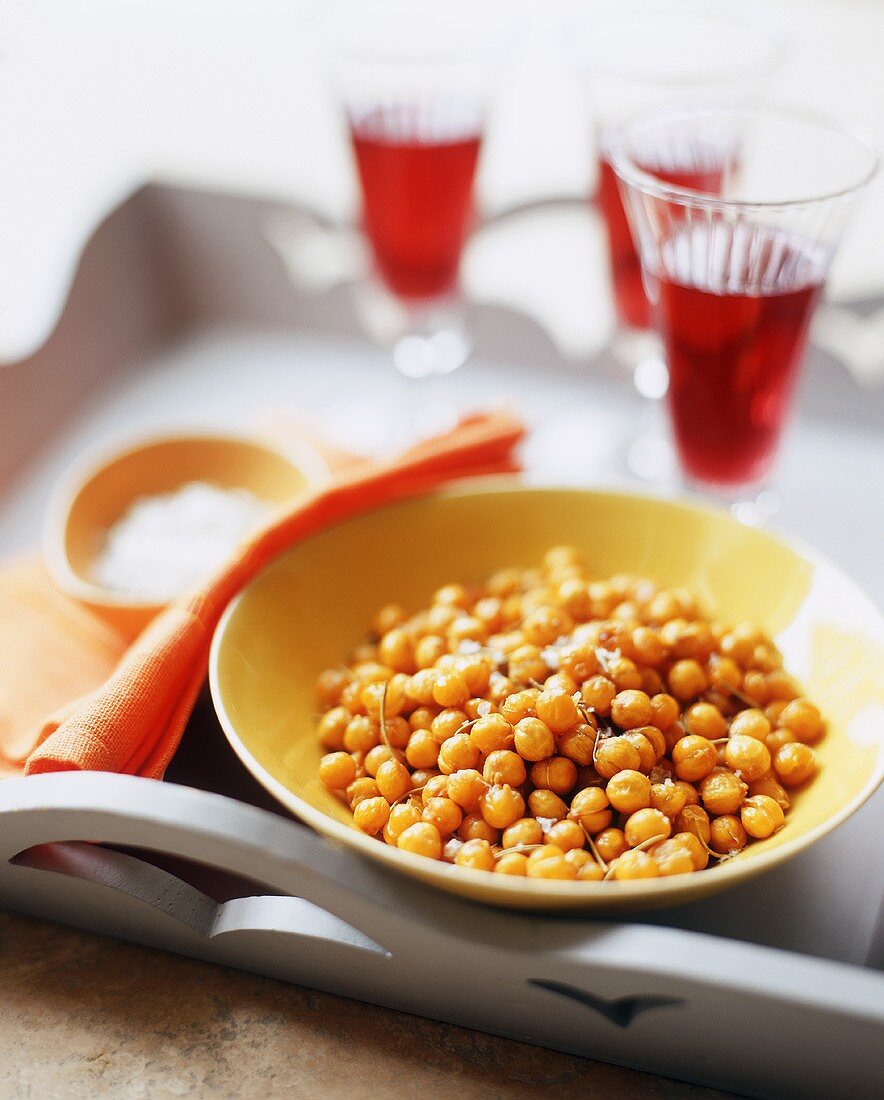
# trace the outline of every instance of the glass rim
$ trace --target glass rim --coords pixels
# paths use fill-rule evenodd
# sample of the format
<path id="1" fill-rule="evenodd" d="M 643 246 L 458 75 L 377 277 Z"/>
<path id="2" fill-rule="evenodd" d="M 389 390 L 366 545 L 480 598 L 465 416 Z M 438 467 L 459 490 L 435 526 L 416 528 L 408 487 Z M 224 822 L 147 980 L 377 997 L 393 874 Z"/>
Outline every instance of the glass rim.
<path id="1" fill-rule="evenodd" d="M 695 76 L 675 74 L 669 76 L 631 70 L 622 66 L 622 62 L 600 63 L 586 57 L 586 42 L 580 41 L 573 48 L 573 55 L 582 74 L 591 79 L 595 74 L 633 86 L 652 85 L 667 89 L 676 90 L 692 88 L 705 89 L 736 82 L 756 80 L 772 72 L 785 52 L 787 40 L 784 32 L 760 27 L 751 21 L 736 14 L 708 11 L 700 16 L 706 25 L 720 26 L 725 33 L 735 28 L 749 32 L 767 44 L 768 50 L 759 63 L 744 63 L 727 70 Z M 612 10 L 591 21 L 592 28 L 626 26 L 639 20 L 641 16 L 624 11 Z M 674 10 L 668 15 L 661 11 L 660 18 L 666 15 L 667 23 L 674 18 L 682 18 L 695 27 L 698 17 L 688 15 L 686 9 Z M 585 37 L 587 30 L 586 16 L 580 16 L 572 21 L 570 29 Z"/>
<path id="2" fill-rule="evenodd" d="M 797 209 L 850 199 L 859 194 L 874 178 L 880 166 L 880 157 L 873 142 L 858 128 L 827 114 L 785 104 L 763 103 L 745 107 L 684 108 L 676 110 L 641 111 L 613 128 L 605 145 L 615 172 L 622 181 L 644 194 L 683 206 L 695 205 L 723 211 L 771 211 Z M 626 148 L 627 136 L 670 122 L 687 121 L 694 119 L 737 116 L 755 117 L 776 116 L 814 125 L 849 140 L 866 154 L 867 164 L 864 172 L 852 184 L 836 189 L 790 199 L 767 200 L 730 198 L 669 183 L 638 165 Z"/>
<path id="3" fill-rule="evenodd" d="M 412 49 L 413 43 L 392 44 L 363 41 L 344 35 L 339 38 L 331 34 L 334 18 L 349 9 L 365 13 L 360 0 L 335 0 L 332 4 L 314 14 L 314 23 L 319 32 L 325 52 L 339 63 L 355 66 L 410 69 L 430 68 L 446 66 L 481 65 L 508 52 L 512 32 L 507 31 L 502 14 L 506 10 L 503 3 L 497 3 L 496 34 L 474 35 L 466 38 L 455 46 L 447 42 L 425 41 L 426 51 L 416 58 Z M 412 17 L 420 14 L 408 0 L 379 0 L 377 7 L 397 8 Z M 465 12 L 473 11 L 471 0 L 460 0 L 460 5 Z M 420 26 L 416 19 L 412 26 Z"/>

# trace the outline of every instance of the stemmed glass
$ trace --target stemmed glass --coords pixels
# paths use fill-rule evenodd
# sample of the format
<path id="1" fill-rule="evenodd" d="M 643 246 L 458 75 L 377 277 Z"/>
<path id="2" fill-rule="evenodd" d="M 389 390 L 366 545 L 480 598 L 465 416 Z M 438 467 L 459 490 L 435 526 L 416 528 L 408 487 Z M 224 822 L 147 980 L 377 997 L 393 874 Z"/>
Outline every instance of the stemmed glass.
<path id="1" fill-rule="evenodd" d="M 362 225 L 372 256 L 372 275 L 357 287 L 359 309 L 369 333 L 392 350 L 393 362 L 402 374 L 414 378 L 450 373 L 464 362 L 470 351 L 459 284 L 460 261 L 474 218 L 474 181 L 502 39 L 500 7 L 476 5 L 460 0 L 440 4 L 416 0 L 355 0 L 335 5 L 324 22 L 324 33 L 353 148 L 362 199 Z"/>
<path id="2" fill-rule="evenodd" d="M 796 109 L 767 106 L 750 109 L 716 109 L 658 113 L 635 118 L 612 136 L 609 153 L 625 199 L 669 373 L 668 406 L 677 453 L 687 484 L 729 504 L 737 517 L 752 524 L 765 521 L 775 500 L 766 486 L 792 400 L 812 316 L 854 200 L 877 170 L 876 154 L 865 141 L 836 124 Z M 716 186 L 688 186 L 648 169 L 661 162 L 678 170 L 682 180 L 697 172 L 713 172 Z"/>
<path id="3" fill-rule="evenodd" d="M 641 266 L 611 163 L 610 137 L 625 119 L 644 109 L 746 104 L 756 95 L 781 53 L 781 39 L 770 30 L 748 23 L 737 14 L 700 0 L 618 0 L 601 9 L 594 5 L 576 28 L 574 45 L 594 123 L 598 171 L 596 201 L 605 233 L 617 327 L 610 347 L 615 360 L 630 370 L 636 391 L 652 403 L 666 395 L 667 372 L 653 330 L 652 309 L 643 285 Z M 647 407 L 643 424 L 626 457 L 632 473 L 649 478 L 665 476 L 668 469 L 665 440 L 651 425 L 660 418 L 653 405 Z M 645 166 L 674 183 L 712 191 L 717 190 L 716 166 L 701 165 L 687 173 L 681 165 L 662 162 Z"/>

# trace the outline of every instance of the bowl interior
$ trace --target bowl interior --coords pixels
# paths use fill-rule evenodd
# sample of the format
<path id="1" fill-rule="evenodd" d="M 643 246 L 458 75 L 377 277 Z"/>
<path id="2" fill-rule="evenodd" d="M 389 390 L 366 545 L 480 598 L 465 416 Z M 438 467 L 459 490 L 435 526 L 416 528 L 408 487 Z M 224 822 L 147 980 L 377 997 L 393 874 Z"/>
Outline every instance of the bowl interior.
<path id="1" fill-rule="evenodd" d="M 216 707 L 233 746 L 261 783 L 311 825 L 398 869 L 461 894 L 505 904 L 534 907 L 620 908 L 665 904 L 704 895 L 792 856 L 858 807 L 881 779 L 884 686 L 879 677 L 884 641 L 880 616 L 867 599 L 833 566 L 800 553 L 767 534 L 741 526 L 725 515 L 685 505 L 618 494 L 517 488 L 452 491 L 387 508 L 342 524 L 288 551 L 253 582 L 227 612 L 214 640 L 210 674 Z M 363 636 L 376 608 L 394 600 L 413 610 L 425 605 L 435 588 L 448 581 L 480 579 L 499 567 L 536 565 L 550 545 L 567 542 L 581 547 L 593 575 L 604 576 L 623 571 L 643 573 L 666 585 L 686 586 L 723 622 L 753 621 L 778 637 L 788 666 L 823 710 L 830 729 L 816 751 L 821 770 L 813 783 L 797 794 L 782 832 L 710 871 L 665 879 L 620 883 L 554 883 L 469 872 L 405 854 L 356 831 L 348 810 L 315 777 L 321 751 L 316 740 L 314 682 L 320 670 L 340 663 Z"/>
<path id="2" fill-rule="evenodd" d="M 209 481 L 225 487 L 241 487 L 272 503 L 281 503 L 305 487 L 306 480 L 302 472 L 284 456 L 271 448 L 250 440 L 208 435 L 159 439 L 133 448 L 102 464 L 82 480 L 66 503 L 61 530 L 57 532 L 65 564 L 75 578 L 90 586 L 90 568 L 101 548 L 104 535 L 137 498 L 173 491 L 189 481 Z M 108 597 L 115 602 L 140 602 L 112 592 Z"/>

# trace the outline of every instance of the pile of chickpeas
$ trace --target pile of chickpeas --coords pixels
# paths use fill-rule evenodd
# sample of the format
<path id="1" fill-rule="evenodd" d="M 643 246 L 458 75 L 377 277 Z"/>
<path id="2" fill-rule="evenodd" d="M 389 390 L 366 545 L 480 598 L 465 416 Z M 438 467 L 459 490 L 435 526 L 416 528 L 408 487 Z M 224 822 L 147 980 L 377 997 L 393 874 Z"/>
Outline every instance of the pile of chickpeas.
<path id="1" fill-rule="evenodd" d="M 699 871 L 782 829 L 793 790 L 811 780 L 817 768 L 811 746 L 824 733 L 821 715 L 782 666 L 782 656 L 770 638 L 750 623 L 729 627 L 705 619 L 688 591 L 662 589 L 646 579 L 626 574 L 591 580 L 575 547 L 551 548 L 539 569 L 498 571 L 484 585 L 447 584 L 436 592 L 429 608 L 410 615 L 400 605 L 386 605 L 375 616 L 371 641 L 357 647 L 347 666 L 324 671 L 318 679 L 319 739 L 325 751 L 318 770 L 324 784 L 348 803 L 356 827 L 404 851 L 495 874 L 587 881 L 651 878 Z"/>

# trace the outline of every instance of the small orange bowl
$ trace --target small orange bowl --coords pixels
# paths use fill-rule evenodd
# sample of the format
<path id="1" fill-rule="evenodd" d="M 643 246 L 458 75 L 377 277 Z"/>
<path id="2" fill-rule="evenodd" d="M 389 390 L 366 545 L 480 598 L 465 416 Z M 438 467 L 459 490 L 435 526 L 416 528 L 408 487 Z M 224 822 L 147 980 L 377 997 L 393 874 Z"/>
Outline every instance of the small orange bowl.
<path id="1" fill-rule="evenodd" d="M 133 639 L 166 604 L 101 586 L 92 578 L 92 569 L 111 527 L 122 517 L 133 502 L 142 497 L 172 492 L 189 482 L 202 481 L 225 487 L 246 489 L 271 505 L 285 502 L 327 476 L 328 471 L 321 456 L 313 448 L 301 447 L 296 461 L 268 445 L 250 438 L 207 433 L 154 437 L 116 451 L 87 459 L 61 484 L 49 508 L 44 531 L 44 555 L 53 580 L 66 593 L 99 614 L 110 626 Z"/>

